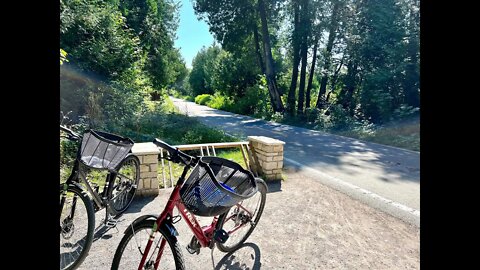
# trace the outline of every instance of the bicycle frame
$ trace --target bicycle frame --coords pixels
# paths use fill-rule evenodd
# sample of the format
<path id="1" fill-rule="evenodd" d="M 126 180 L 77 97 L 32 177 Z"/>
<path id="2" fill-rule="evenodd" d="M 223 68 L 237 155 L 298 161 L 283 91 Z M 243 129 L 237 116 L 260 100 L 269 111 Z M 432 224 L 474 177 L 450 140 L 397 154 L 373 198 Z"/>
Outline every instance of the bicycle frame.
<path id="1" fill-rule="evenodd" d="M 174 153 L 174 162 L 183 163 L 185 166 L 182 173 L 175 186 L 162 213 L 156 219 L 146 246 L 143 250 L 142 257 L 137 270 L 142 270 L 145 264 L 154 240 L 155 240 L 155 233 L 159 231 L 162 226 L 168 226 L 169 231 L 173 236 L 177 236 L 178 234 L 173 226 L 173 212 L 174 208 L 177 208 L 179 212 L 198 241 L 200 247 L 208 247 L 213 248 L 215 243 L 214 237 L 218 224 L 219 217 L 223 218 L 222 215 L 213 217 L 211 224 L 207 226 L 201 226 L 193 214 L 187 209 L 182 200 L 180 194 L 180 190 L 184 183 L 187 172 L 201 161 L 199 160 L 193 163 L 194 158 L 187 155 L 163 142 L 155 138 L 154 143 L 158 146 L 167 150 L 169 154 Z M 153 263 L 154 269 L 158 269 L 165 245 L 167 241 L 165 237 L 162 237 L 157 255 Z M 242 222 L 242 224 L 236 225 L 229 233 L 233 233 L 246 224 Z M 250 215 L 253 216 L 251 212 L 241 206 L 241 202 L 235 205 L 245 211 Z M 235 216 L 235 214 L 225 219 L 229 220 Z M 153 257 L 155 254 L 151 254 Z"/>
<path id="2" fill-rule="evenodd" d="M 82 166 L 78 160 L 76 159 L 70 175 L 66 182 L 63 184 L 67 186 L 73 183 L 79 183 L 83 182 L 85 185 L 88 192 L 92 197 L 96 207 L 94 212 L 98 212 L 104 208 L 106 208 L 108 214 L 114 214 L 109 210 L 108 204 L 105 200 L 109 189 L 113 188 L 114 182 L 113 175 L 112 171 L 107 174 L 105 184 L 101 193 L 96 192 L 90 183 L 87 179 L 85 172 L 80 166 Z M 76 199 L 72 208 L 72 213 L 70 218 L 73 218 L 73 214 L 75 209 L 75 205 Z M 60 210 L 63 204 L 64 198 L 61 198 L 61 204 Z M 66 191 L 66 187 L 64 190 Z M 61 209 L 60 214 L 61 216 Z"/>
<path id="3" fill-rule="evenodd" d="M 160 228 L 170 215 L 172 218 L 174 208 L 176 207 L 181 215 L 200 243 L 201 247 L 208 247 L 212 242 L 213 234 L 219 217 L 214 217 L 212 223 L 206 227 L 201 227 L 195 216 L 188 211 L 182 202 L 180 196 L 180 189 L 184 182 L 186 174 L 191 167 L 189 164 L 184 169 L 182 174 L 174 188 L 166 205 L 161 215 L 157 218 L 155 228 L 153 229 L 144 252 L 138 269 L 140 270 L 143 268 L 149 252 L 154 239 L 154 235 L 158 228 Z M 154 269 L 157 269 L 167 240 L 164 237 L 161 242 L 158 254 L 154 264 Z"/>
<path id="4" fill-rule="evenodd" d="M 104 204 L 102 201 L 102 196 L 106 194 L 106 192 L 110 187 L 111 183 L 110 179 L 111 175 L 109 174 L 107 175 L 107 179 L 104 186 L 103 190 L 100 194 L 94 190 L 89 182 L 86 178 L 85 171 L 81 169 L 78 160 L 75 160 L 75 163 L 70 176 L 64 184 L 68 185 L 75 182 L 79 183 L 82 182 L 84 183 L 88 191 L 92 196 L 93 200 L 98 208 L 99 210 L 103 208 Z"/>

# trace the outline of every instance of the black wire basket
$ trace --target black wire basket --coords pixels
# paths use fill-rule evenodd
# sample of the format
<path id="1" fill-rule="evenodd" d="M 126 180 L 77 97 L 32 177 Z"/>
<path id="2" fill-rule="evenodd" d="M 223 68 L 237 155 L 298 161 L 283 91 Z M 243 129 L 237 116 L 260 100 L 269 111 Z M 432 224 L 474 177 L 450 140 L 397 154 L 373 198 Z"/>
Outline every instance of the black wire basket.
<path id="1" fill-rule="evenodd" d="M 238 164 L 229 160 L 217 157 L 202 157 L 200 161 L 183 185 L 180 191 L 180 195 L 184 204 L 189 211 L 198 216 L 217 216 L 227 211 L 233 206 L 239 202 L 253 196 L 256 192 L 257 188 L 254 176 L 250 171 L 244 169 Z"/>
<path id="2" fill-rule="evenodd" d="M 103 132 L 91 130 L 87 130 L 83 136 L 79 158 L 80 162 L 90 168 L 96 169 L 115 170 L 122 160 L 128 155 L 134 143 L 131 139 L 119 136 L 119 135 Z"/>

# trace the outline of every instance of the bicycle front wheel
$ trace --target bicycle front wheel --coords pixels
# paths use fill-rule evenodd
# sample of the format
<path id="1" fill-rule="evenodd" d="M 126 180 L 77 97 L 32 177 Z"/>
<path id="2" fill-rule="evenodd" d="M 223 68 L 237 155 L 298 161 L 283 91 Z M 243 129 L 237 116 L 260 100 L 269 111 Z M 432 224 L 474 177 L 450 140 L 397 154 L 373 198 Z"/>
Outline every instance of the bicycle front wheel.
<path id="1" fill-rule="evenodd" d="M 112 264 L 111 269 L 115 270 L 119 269 L 124 270 L 138 269 L 144 252 L 156 220 L 144 220 L 136 224 L 130 225 L 116 250 Z M 167 229 L 163 226 L 155 232 L 153 241 L 143 268 L 141 269 L 183 270 L 185 269 L 182 252 L 175 236 L 171 235 Z M 158 264 L 158 268 L 154 268 L 155 264 Z"/>
<path id="2" fill-rule="evenodd" d="M 110 177 L 115 177 L 114 182 L 111 186 L 108 195 L 110 208 L 114 214 L 117 217 L 127 210 L 134 198 L 137 188 L 140 176 L 140 165 L 139 161 L 137 157 L 133 155 L 128 155 L 122 162 L 117 173 Z"/>
<path id="3" fill-rule="evenodd" d="M 231 208 L 228 212 L 221 215 L 218 220 L 217 227 L 226 231 L 229 235 L 229 237 L 225 243 L 217 243 L 218 249 L 223 252 L 230 252 L 239 248 L 241 244 L 243 244 L 253 231 L 258 223 L 263 212 L 266 200 L 267 186 L 265 182 L 259 178 L 255 178 L 258 189 L 257 193 L 253 196 L 239 203 Z"/>
<path id="4" fill-rule="evenodd" d="M 85 192 L 75 187 L 68 187 L 65 192 L 63 183 L 60 187 L 60 269 L 68 270 L 77 268 L 83 261 L 87 255 L 93 240 L 93 236 L 95 221 L 94 211 L 91 200 Z"/>

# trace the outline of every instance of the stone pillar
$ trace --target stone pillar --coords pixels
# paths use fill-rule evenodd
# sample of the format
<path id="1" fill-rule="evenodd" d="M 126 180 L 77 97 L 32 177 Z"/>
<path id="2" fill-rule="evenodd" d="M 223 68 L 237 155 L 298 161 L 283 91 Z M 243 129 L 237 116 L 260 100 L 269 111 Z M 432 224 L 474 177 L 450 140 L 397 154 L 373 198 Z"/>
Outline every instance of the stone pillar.
<path id="1" fill-rule="evenodd" d="M 283 150 L 285 142 L 275 139 L 267 137 L 261 136 L 248 136 L 248 140 L 255 156 L 259 171 L 266 179 L 264 180 L 277 180 L 282 179 L 283 157 Z"/>
<path id="2" fill-rule="evenodd" d="M 137 191 L 137 195 L 145 196 L 158 195 L 159 191 L 159 185 L 157 176 L 158 174 L 158 155 L 160 151 L 155 144 L 149 142 L 147 143 L 135 143 L 132 149 L 132 153 L 138 157 L 140 161 L 140 178 L 138 187 Z"/>

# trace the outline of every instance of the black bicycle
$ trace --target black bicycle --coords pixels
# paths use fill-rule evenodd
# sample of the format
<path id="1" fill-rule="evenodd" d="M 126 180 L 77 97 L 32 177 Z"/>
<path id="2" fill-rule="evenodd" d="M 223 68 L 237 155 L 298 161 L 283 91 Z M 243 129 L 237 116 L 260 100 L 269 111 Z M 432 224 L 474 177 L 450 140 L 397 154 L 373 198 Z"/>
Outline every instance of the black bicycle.
<path id="1" fill-rule="evenodd" d="M 115 227 L 117 219 L 130 205 L 135 195 L 140 175 L 140 163 L 137 157 L 130 153 L 134 142 L 130 139 L 109 133 L 92 130 L 88 130 L 81 136 L 70 129 L 60 125 L 60 129 L 63 137 L 75 142 L 82 142 L 77 149 L 77 153 L 71 173 L 66 182 L 60 184 L 60 269 L 76 269 L 83 261 L 87 255 L 93 241 L 95 221 L 95 212 L 106 209 L 104 224 L 108 227 Z M 107 171 L 105 182 L 100 193 L 98 175 L 101 170 Z"/>

